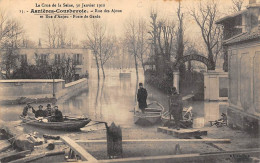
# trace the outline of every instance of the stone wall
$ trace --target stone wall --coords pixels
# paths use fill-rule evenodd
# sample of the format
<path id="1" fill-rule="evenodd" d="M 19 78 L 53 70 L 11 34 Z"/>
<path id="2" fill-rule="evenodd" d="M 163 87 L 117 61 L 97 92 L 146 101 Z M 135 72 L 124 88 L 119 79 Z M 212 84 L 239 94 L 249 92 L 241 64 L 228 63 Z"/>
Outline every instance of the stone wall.
<path id="1" fill-rule="evenodd" d="M 228 114 L 229 122 L 229 126 L 249 130 L 250 128 L 256 130 L 260 123 L 260 78 L 260 65 L 259 67 L 260 59 L 260 46 L 259 42 L 253 42 L 247 43 L 237 45 L 233 45 L 228 48 L 229 60 L 229 107 Z"/>
<path id="2" fill-rule="evenodd" d="M 87 89 L 88 87 L 88 80 L 85 78 L 78 80 L 67 84 L 66 85 L 64 80 L 60 79 L 53 79 L 55 80 L 49 79 L 44 80 L 42 79 L 30 79 L 8 80 L 0 80 L 0 102 L 2 103 L 6 103 L 6 101 L 13 102 L 19 99 L 23 98 L 32 99 L 30 100 L 39 99 L 44 99 L 49 98 L 49 99 L 53 98 L 53 90 L 56 97 L 54 98 L 59 99 L 65 96 L 69 96 L 74 94 L 83 89 Z"/>
<path id="3" fill-rule="evenodd" d="M 231 46 L 229 49 L 229 80 L 230 78 L 229 85 L 230 85 L 229 92 L 229 100 L 232 105 L 238 107 L 236 108 L 246 112 L 258 115 L 260 112 L 260 86 L 259 82 L 260 76 L 260 65 L 259 67 L 260 59 L 260 43 L 249 45 L 240 46 Z"/>

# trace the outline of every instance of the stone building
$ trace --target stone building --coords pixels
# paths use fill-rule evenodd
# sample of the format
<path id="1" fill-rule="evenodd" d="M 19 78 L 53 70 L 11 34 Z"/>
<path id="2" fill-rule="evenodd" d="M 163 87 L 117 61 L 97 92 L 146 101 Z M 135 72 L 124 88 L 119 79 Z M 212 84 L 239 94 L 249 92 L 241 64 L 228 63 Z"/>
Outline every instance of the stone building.
<path id="1" fill-rule="evenodd" d="M 75 65 L 76 65 L 76 72 L 75 76 L 76 80 L 81 76 L 86 74 L 86 71 L 90 72 L 91 64 L 91 54 L 90 50 L 81 48 L 76 48 L 78 49 L 72 48 L 22 48 L 18 49 L 19 58 L 19 62 L 26 62 L 29 64 L 36 64 L 36 60 L 38 59 L 43 62 L 49 62 L 53 63 L 54 62 L 58 62 L 64 57 L 70 57 Z"/>
<path id="2" fill-rule="evenodd" d="M 260 0 L 250 0 L 247 9 L 243 10 L 232 15 L 226 16 L 215 23 L 223 25 L 224 33 L 223 32 L 224 42 L 224 46 L 227 51 L 228 61 L 229 83 L 229 107 L 227 112 L 228 114 L 228 122 L 229 126 L 238 128 L 259 134 L 260 114 L 260 65 L 259 67 L 260 59 Z"/>

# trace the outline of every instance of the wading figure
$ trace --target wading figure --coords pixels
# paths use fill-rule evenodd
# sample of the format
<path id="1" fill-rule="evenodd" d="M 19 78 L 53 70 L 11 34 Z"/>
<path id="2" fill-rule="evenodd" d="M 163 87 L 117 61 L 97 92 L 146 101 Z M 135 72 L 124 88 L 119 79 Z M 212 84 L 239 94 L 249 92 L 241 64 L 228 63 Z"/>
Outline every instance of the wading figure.
<path id="1" fill-rule="evenodd" d="M 144 87 L 143 89 L 143 84 L 141 83 L 139 83 L 139 87 L 137 95 L 138 105 L 139 103 L 139 110 L 140 108 L 143 114 L 146 107 L 147 109 L 147 102 L 146 102 L 148 94 L 147 95 L 147 91 Z"/>
<path id="2" fill-rule="evenodd" d="M 173 116 L 176 128 L 178 131 L 180 128 L 180 120 L 182 120 L 182 112 L 183 108 L 182 104 L 182 100 L 181 96 L 177 93 L 177 91 L 175 87 L 173 87 L 173 89 L 172 87 L 170 91 L 169 102 L 169 107 L 170 119 L 171 121 L 171 116 Z"/>

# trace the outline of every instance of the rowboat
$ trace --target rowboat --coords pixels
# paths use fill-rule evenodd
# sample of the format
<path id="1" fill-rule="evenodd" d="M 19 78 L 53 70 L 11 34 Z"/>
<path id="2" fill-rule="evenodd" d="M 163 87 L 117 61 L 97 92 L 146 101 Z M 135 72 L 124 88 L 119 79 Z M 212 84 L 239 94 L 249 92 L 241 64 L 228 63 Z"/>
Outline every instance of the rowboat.
<path id="1" fill-rule="evenodd" d="M 134 120 L 135 124 L 144 125 L 152 125 L 157 123 L 161 121 L 161 117 L 164 110 L 164 108 L 161 104 L 156 101 L 154 101 L 150 103 L 146 109 L 145 107 L 145 111 L 143 114 L 142 112 L 138 110 L 138 106 L 135 107 L 134 116 Z"/>
<path id="2" fill-rule="evenodd" d="M 192 112 L 192 107 L 188 107 L 190 108 L 183 108 L 183 112 L 182 113 L 183 119 L 179 121 L 183 123 L 180 124 L 183 124 L 184 126 L 184 123 L 186 127 L 186 125 L 188 126 L 192 125 L 192 114 L 191 110 Z M 162 122 L 163 124 L 167 124 L 170 120 L 170 114 L 169 111 L 167 111 L 163 113 L 161 117 Z M 173 120 L 173 116 L 171 119 L 172 120 Z"/>
<path id="3" fill-rule="evenodd" d="M 46 129 L 58 130 L 69 131 L 73 131 L 78 130 L 88 124 L 91 120 L 92 119 L 86 118 L 76 118 L 64 117 L 64 121 L 62 122 L 45 122 L 41 119 L 37 119 L 29 117 L 25 117 L 20 115 L 20 119 L 22 119 L 23 123 L 33 126 Z"/>

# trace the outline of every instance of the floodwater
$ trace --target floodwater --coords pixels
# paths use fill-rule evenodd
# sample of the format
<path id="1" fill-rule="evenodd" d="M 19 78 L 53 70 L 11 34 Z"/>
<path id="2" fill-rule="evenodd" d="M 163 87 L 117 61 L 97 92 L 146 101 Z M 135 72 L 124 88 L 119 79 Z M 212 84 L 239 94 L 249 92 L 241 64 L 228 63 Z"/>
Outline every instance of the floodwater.
<path id="1" fill-rule="evenodd" d="M 95 121 L 105 121 L 109 123 L 114 122 L 118 125 L 128 128 L 133 127 L 139 127 L 134 124 L 133 116 L 133 112 L 136 102 L 135 98 L 137 85 L 138 83 L 136 79 L 135 70 L 131 69 L 125 70 L 131 73 L 131 78 L 120 78 L 119 75 L 120 70 L 114 70 L 106 70 L 106 79 L 98 81 L 95 75 L 95 69 L 90 75 L 89 86 L 89 90 L 83 90 L 77 95 L 66 100 L 60 100 L 57 104 L 64 115 L 73 116 L 82 116 L 89 117 Z M 188 101 L 184 103 L 184 107 L 192 106 L 193 110 L 194 128 L 199 128 L 210 125 L 207 121 L 219 119 L 222 112 L 226 112 L 225 106 L 228 104 L 224 102 L 215 102 L 193 101 Z M 0 106 L 0 120 L 5 121 L 17 121 L 23 109 L 24 105 L 9 105 L 7 106 Z M 144 85 L 148 92 L 148 103 L 155 100 L 159 102 L 168 110 L 168 103 L 167 96 L 158 90 L 148 85 Z M 144 78 L 143 73 L 140 68 L 139 75 L 139 82 L 144 82 Z M 35 104 L 34 109 L 40 104 Z M 34 130 L 33 126 L 31 130 Z"/>

